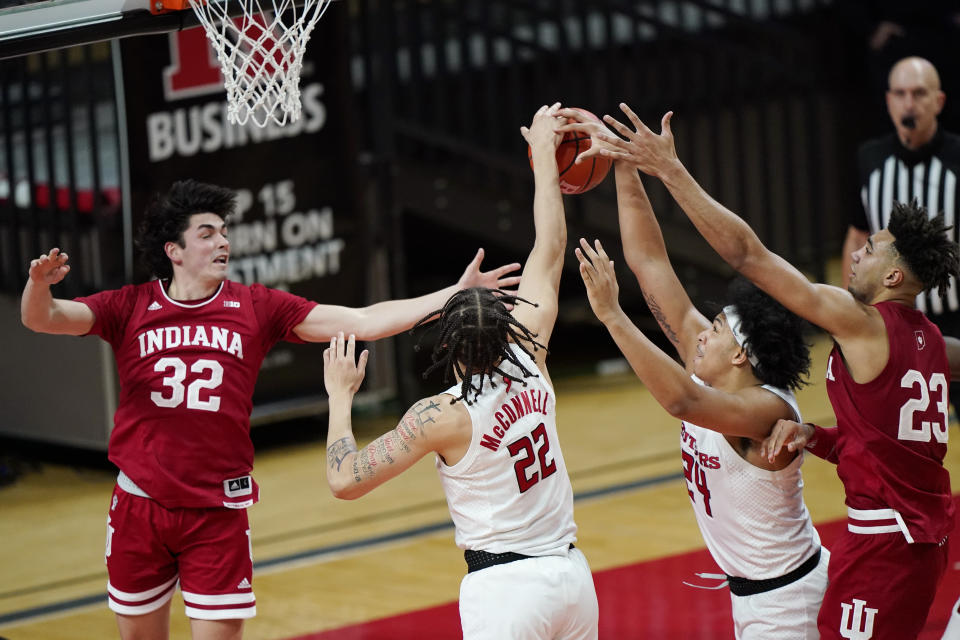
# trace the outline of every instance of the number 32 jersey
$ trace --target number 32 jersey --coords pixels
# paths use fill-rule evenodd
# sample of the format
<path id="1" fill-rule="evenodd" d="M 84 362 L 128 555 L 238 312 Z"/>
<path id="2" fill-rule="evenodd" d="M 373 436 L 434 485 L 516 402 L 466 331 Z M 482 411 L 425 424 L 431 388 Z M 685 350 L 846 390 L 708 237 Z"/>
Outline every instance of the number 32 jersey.
<path id="1" fill-rule="evenodd" d="M 847 505 L 858 510 L 893 509 L 899 513 L 898 521 L 907 538 L 915 542 L 938 543 L 953 529 L 954 515 L 949 474 L 943 466 L 948 437 L 950 372 L 943 338 L 938 328 L 921 312 L 894 302 L 885 302 L 874 305 L 885 321 L 889 346 L 888 362 L 882 372 L 872 381 L 859 385 L 849 375 L 839 348 L 835 345 L 827 364 L 827 391 L 837 419 L 835 451 L 827 457 L 838 464 L 838 474 L 844 485 Z"/>
<path id="2" fill-rule="evenodd" d="M 255 284 L 248 286 L 226 280 L 212 297 L 198 302 L 178 302 L 168 297 L 162 283 L 157 280 L 76 299 L 91 308 L 97 318 L 89 334 L 100 336 L 112 346 L 116 359 L 121 390 L 109 446 L 109 459 L 144 492 L 165 507 L 218 507 L 245 508 L 258 500 L 258 487 L 249 475 L 253 464 L 253 448 L 248 429 L 255 383 L 264 356 L 279 341 L 303 342 L 292 331 L 316 304 L 301 297 Z"/>

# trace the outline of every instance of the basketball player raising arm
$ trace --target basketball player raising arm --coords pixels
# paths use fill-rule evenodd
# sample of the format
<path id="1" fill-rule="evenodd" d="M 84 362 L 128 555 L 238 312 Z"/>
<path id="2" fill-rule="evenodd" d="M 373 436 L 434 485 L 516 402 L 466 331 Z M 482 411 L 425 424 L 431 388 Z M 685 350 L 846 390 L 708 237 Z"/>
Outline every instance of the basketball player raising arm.
<path id="1" fill-rule="evenodd" d="M 464 639 L 596 639 L 598 632 L 598 605 L 589 567 L 582 552 L 574 547 L 573 495 L 557 432 L 553 388 L 545 365 L 546 349 L 556 320 L 558 290 L 566 241 L 566 230 L 556 157 L 559 123 L 558 104 L 538 110 L 530 126 L 520 130 L 532 149 L 535 182 L 534 213 L 535 243 L 525 263 L 517 297 L 481 287 L 460 292 L 423 320 L 438 317 L 434 327 L 438 333 L 429 371 L 440 368 L 457 382 L 441 393 L 422 399 L 406 412 L 397 427 L 359 451 L 352 432 L 350 410 L 352 399 L 362 380 L 366 354 L 354 361 L 354 338 L 338 336 L 325 352 L 324 380 L 330 399 L 327 480 L 335 495 L 346 498 L 362 496 L 432 452 L 456 529 L 456 544 L 463 550 L 469 571 L 460 587 L 460 613 Z"/>
<path id="2" fill-rule="evenodd" d="M 873 639 L 916 637 L 922 628 L 947 561 L 947 536 L 954 526 L 949 475 L 942 464 L 947 443 L 949 363 L 940 330 L 913 306 L 917 293 L 936 287 L 945 295 L 950 276 L 958 273 L 958 247 L 947 238 L 942 215 L 930 217 L 921 206 L 897 204 L 887 228 L 874 234 L 853 255 L 849 290 L 810 282 L 800 271 L 766 248 L 747 224 L 703 191 L 676 156 L 669 112 L 662 118 L 660 135 L 652 133 L 625 104 L 620 105 L 632 128 L 608 116 L 603 119 L 623 137 L 598 132 L 605 145 L 598 152 L 660 178 L 706 240 L 732 266 L 789 309 L 827 331 L 836 343 L 827 364 L 827 389 L 839 425 L 835 430 L 814 427 L 815 435 L 806 448 L 818 455 L 835 459 L 844 484 L 850 526 L 832 552 L 829 586 L 817 621 L 822 638 L 840 638 L 869 629 Z M 853 631 L 852 619 L 863 625 Z M 859 613 L 848 615 L 854 605 Z"/>
<path id="3" fill-rule="evenodd" d="M 361 309 L 319 304 L 258 284 L 244 285 L 226 278 L 230 252 L 226 221 L 235 208 L 235 194 L 230 189 L 189 180 L 178 182 L 149 206 L 137 237 L 143 260 L 158 279 L 71 300 L 54 298 L 50 288 L 69 274 L 68 255 L 55 249 L 31 262 L 21 302 L 22 323 L 36 332 L 99 336 L 112 345 L 116 357 L 121 393 L 108 448 L 109 458 L 120 469 L 110 508 L 106 551 L 109 607 L 116 613 L 121 638 L 167 638 L 172 594 L 179 583 L 195 640 L 241 638 L 244 620 L 256 614 L 247 508 L 258 501 L 259 490 L 252 476 L 253 454 L 249 423 L 254 387 L 263 358 L 278 341 L 327 341 L 335 330 L 346 328 L 368 340 L 405 330 L 457 289 L 479 285 L 510 286 L 520 279 L 507 275 L 520 265 L 510 265 L 485 273 L 480 271 L 481 250 L 455 286 L 416 299 L 381 303 Z M 217 573 L 203 569 L 215 564 Z"/>
<path id="4" fill-rule="evenodd" d="M 654 398 L 671 414 L 681 419 L 680 444 L 688 491 L 701 532 L 714 559 L 729 578 L 735 636 L 743 640 L 766 637 L 816 638 L 816 614 L 825 589 L 829 553 L 822 547 L 802 497 L 801 455 L 786 452 L 773 461 L 761 455 L 761 444 L 779 418 L 800 419 L 792 389 L 799 386 L 809 366 L 809 353 L 802 334 L 802 321 L 743 279 L 732 284 L 730 302 L 711 322 L 695 308 L 670 265 L 663 238 L 636 168 L 618 161 L 615 168 L 621 236 L 626 260 L 641 286 L 645 300 L 663 330 L 678 351 L 685 366 L 681 366 L 649 340 L 628 318 L 618 304 L 618 285 L 612 264 L 599 241 L 591 247 L 584 239 L 576 252 L 591 306 Z M 579 122 L 563 128 L 588 132 L 597 127 L 564 111 Z"/>
<path id="5" fill-rule="evenodd" d="M 293 332 L 305 342 L 322 342 L 327 340 L 343 327 L 349 327 L 359 340 L 373 340 L 397 334 L 412 327 L 414 323 L 430 310 L 434 309 L 458 290 L 478 286 L 501 288 L 517 286 L 520 277 L 508 275 L 521 267 L 518 263 L 504 265 L 487 272 L 479 270 L 485 253 L 481 247 L 456 284 L 429 294 L 411 299 L 386 301 L 359 308 L 317 303 Z M 24 325 L 34 331 L 53 334 L 85 335 L 94 323 L 94 314 L 85 303 L 54 298 L 50 290 L 51 286 L 61 281 L 69 273 L 68 255 L 55 248 L 31 262 L 28 279 L 21 301 L 21 317 Z M 214 259 L 225 265 L 230 253 L 224 226 L 223 244 Z"/>
<path id="6" fill-rule="evenodd" d="M 360 497 L 408 468 L 428 453 L 435 452 L 452 466 L 460 459 L 471 440 L 470 418 L 463 404 L 443 401 L 444 393 L 425 398 L 409 409 L 397 427 L 358 452 L 350 424 L 350 406 L 363 376 L 366 351 L 362 353 L 356 365 L 342 332 L 324 353 L 325 381 L 330 399 L 330 420 L 327 479 L 335 495 L 348 499 Z M 513 319 L 522 324 L 544 345 L 548 342 L 557 313 L 557 295 L 566 239 L 566 231 L 560 192 L 551 188 L 557 174 L 555 159 L 552 168 L 549 159 L 556 148 L 556 136 L 552 129 L 559 121 L 554 114 L 559 105 L 541 107 L 530 126 L 521 130 L 534 149 L 534 171 L 537 184 L 534 201 L 535 244 L 525 264 L 517 295 L 537 305 L 518 305 L 511 314 Z M 533 358 L 547 379 L 545 363 L 546 349 L 535 349 Z M 470 380 L 466 370 L 468 362 L 452 362 L 457 378 Z M 432 312 L 429 318 L 445 315 L 441 309 Z M 470 389 L 465 387 L 462 400 Z M 383 454 L 397 452 L 392 457 Z"/>

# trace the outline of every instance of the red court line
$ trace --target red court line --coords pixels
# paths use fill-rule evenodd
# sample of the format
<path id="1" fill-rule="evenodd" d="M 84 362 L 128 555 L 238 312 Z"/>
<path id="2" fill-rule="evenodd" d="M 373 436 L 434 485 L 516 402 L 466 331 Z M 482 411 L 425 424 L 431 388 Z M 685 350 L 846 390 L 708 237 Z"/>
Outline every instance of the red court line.
<path id="1" fill-rule="evenodd" d="M 729 591 L 699 589 L 684 585 L 684 581 L 696 584 L 711 584 L 694 576 L 696 572 L 720 573 L 706 549 L 595 572 L 594 577 L 600 605 L 600 640 L 615 640 L 655 638 L 659 640 L 733 640 Z M 457 602 L 330 630 L 296 637 L 288 640 L 447 640 L 461 638 Z M 960 594 L 960 538 L 951 545 L 948 572 L 940 588 L 925 628 L 917 640 L 939 640 L 949 618 L 951 607 Z M 827 548 L 846 527 L 845 519 L 816 525 Z M 960 496 L 954 496 L 954 502 L 960 507 Z"/>

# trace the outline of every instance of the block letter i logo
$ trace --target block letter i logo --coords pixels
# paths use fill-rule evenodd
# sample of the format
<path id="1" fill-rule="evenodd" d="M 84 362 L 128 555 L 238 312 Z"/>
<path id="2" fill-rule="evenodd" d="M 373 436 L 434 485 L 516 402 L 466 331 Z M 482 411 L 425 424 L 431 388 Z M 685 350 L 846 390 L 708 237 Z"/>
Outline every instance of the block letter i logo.
<path id="1" fill-rule="evenodd" d="M 846 603 L 841 603 L 842 611 L 842 617 L 840 627 L 840 633 L 842 637 L 852 640 L 867 640 L 872 639 L 874 619 L 879 609 L 871 608 L 865 608 L 866 601 L 853 598 L 853 605 Z M 850 618 L 851 608 L 853 611 L 852 621 Z M 864 619 L 864 612 L 866 612 L 866 619 Z"/>

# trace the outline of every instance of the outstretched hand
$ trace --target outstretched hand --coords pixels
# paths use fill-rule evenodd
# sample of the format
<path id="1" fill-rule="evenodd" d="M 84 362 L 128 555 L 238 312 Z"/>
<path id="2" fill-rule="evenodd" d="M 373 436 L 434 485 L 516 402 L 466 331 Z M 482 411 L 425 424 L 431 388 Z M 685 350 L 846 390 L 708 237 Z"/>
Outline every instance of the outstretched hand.
<path id="1" fill-rule="evenodd" d="M 609 115 L 604 115 L 603 120 L 624 138 L 598 131 L 597 136 L 604 143 L 598 153 L 615 161 L 621 161 L 634 165 L 645 173 L 662 178 L 669 168 L 678 161 L 670 122 L 673 115 L 672 111 L 666 113 L 661 120 L 661 134 L 654 134 L 625 103 L 621 103 L 620 108 L 633 125 L 632 129 Z"/>
<path id="2" fill-rule="evenodd" d="M 340 392 L 356 393 L 365 377 L 365 367 L 370 353 L 365 348 L 360 355 L 359 360 L 355 360 L 355 334 L 350 334 L 348 339 L 344 341 L 344 334 L 341 330 L 338 335 L 331 338 L 329 347 L 324 350 L 324 382 L 328 397 Z"/>
<path id="3" fill-rule="evenodd" d="M 568 132 L 585 134 L 590 137 L 591 144 L 586 150 L 579 153 L 574 164 L 578 164 L 585 160 L 595 156 L 603 156 L 602 149 L 617 153 L 619 149 L 611 141 L 617 137 L 602 123 L 589 117 L 585 112 L 572 108 L 564 108 L 559 111 L 559 115 L 563 117 L 565 123 L 556 129 L 563 134 Z"/>
<path id="4" fill-rule="evenodd" d="M 575 248 L 575 254 L 580 264 L 579 271 L 587 290 L 589 302 L 594 313 L 601 322 L 605 323 L 617 314 L 620 310 L 618 299 L 619 289 L 615 274 L 613 262 L 605 252 L 599 240 L 594 240 L 595 248 L 591 247 L 585 239 L 580 238 L 580 248 Z"/>
<path id="5" fill-rule="evenodd" d="M 559 115 L 560 109 L 560 101 L 548 106 L 543 104 L 534 115 L 530 127 L 522 126 L 520 130 L 521 134 L 534 151 L 540 146 L 549 146 L 556 150 L 563 138 L 563 134 L 559 132 L 559 126 L 566 121 Z"/>
<path id="6" fill-rule="evenodd" d="M 29 269 L 29 279 L 36 283 L 49 286 L 60 282 L 69 272 L 71 268 L 67 263 L 68 257 L 67 253 L 61 253 L 58 248 L 54 248 L 47 254 L 41 255 L 40 257 L 31 261 Z"/>
<path id="7" fill-rule="evenodd" d="M 760 449 L 760 455 L 772 463 L 780 452 L 785 444 L 789 452 L 795 452 L 804 448 L 815 434 L 814 426 L 807 424 L 801 424 L 791 420 L 780 419 L 774 426 L 770 434 L 762 443 Z"/>
<path id="8" fill-rule="evenodd" d="M 484 249 L 481 247 L 458 281 L 457 288 L 461 290 L 474 287 L 482 287 L 492 289 L 503 289 L 516 286 L 520 283 L 521 278 L 519 275 L 511 276 L 509 274 L 516 272 L 522 267 L 519 263 L 512 263 L 498 267 L 490 271 L 484 272 L 479 269 L 484 257 Z"/>

